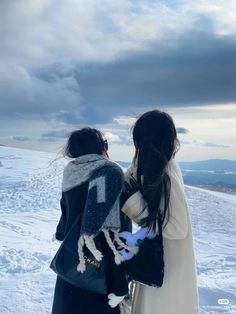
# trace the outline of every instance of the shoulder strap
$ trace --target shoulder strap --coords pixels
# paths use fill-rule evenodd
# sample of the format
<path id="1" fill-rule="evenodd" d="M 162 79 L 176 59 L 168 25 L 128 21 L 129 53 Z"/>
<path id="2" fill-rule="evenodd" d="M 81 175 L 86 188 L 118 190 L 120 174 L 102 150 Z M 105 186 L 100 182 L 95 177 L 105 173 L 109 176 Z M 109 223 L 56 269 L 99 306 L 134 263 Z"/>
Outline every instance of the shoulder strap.
<path id="1" fill-rule="evenodd" d="M 161 240 L 162 243 L 163 241 L 162 226 L 162 220 L 160 212 L 158 212 L 158 234 Z"/>

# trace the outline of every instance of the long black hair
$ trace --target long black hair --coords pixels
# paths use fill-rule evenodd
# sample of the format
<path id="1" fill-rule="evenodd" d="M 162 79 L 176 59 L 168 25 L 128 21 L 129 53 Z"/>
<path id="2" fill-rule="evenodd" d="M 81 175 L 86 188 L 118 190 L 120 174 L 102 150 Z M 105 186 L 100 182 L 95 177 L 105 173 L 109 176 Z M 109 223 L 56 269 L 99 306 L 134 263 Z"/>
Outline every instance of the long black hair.
<path id="1" fill-rule="evenodd" d="M 101 155 L 105 153 L 108 156 L 107 152 L 108 148 L 108 144 L 106 139 L 102 132 L 94 128 L 86 127 L 81 129 L 73 131 L 69 136 L 66 145 L 64 149 L 64 156 L 71 158 L 74 158 L 79 157 L 83 155 L 90 154 L 97 154 Z"/>
<path id="2" fill-rule="evenodd" d="M 148 216 L 141 220 L 141 226 L 155 230 L 157 224 L 158 212 L 160 212 L 162 219 L 162 225 L 167 215 L 167 222 L 169 218 L 169 204 L 171 184 L 170 179 L 166 171 L 166 167 L 170 159 L 174 156 L 177 151 L 179 146 L 179 142 L 174 122 L 170 115 L 164 112 L 157 110 L 153 110 L 145 113 L 137 119 L 133 127 L 133 139 L 135 147 L 135 155 L 134 160 L 137 164 L 137 175 L 138 185 L 140 186 L 143 196 L 147 203 Z M 161 211 L 160 207 L 162 195 L 164 195 L 164 212 Z"/>

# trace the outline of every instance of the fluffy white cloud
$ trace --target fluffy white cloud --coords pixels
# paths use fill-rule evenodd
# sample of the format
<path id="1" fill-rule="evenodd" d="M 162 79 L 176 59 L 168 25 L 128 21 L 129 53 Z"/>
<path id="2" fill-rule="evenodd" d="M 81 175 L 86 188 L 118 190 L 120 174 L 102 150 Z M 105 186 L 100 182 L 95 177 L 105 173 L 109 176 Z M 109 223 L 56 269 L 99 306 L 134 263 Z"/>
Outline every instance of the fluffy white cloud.
<path id="1" fill-rule="evenodd" d="M 127 116 L 120 116 L 115 118 L 114 117 L 114 121 L 118 123 L 119 125 L 124 126 L 132 126 L 134 123 L 136 119 L 135 117 Z"/>
<path id="2" fill-rule="evenodd" d="M 109 142 L 117 142 L 115 143 L 119 142 L 118 143 L 122 141 L 120 137 L 116 134 L 108 131 L 108 132 L 105 133 L 105 136 Z"/>
<path id="3" fill-rule="evenodd" d="M 203 23 L 195 23 L 200 17 L 207 18 L 213 26 L 216 33 L 220 35 L 236 35 L 236 2 L 227 0 L 221 1 L 202 0 L 194 1 L 176 1 L 176 6 L 168 5 L 168 2 L 162 1 L 96 0 L 87 1 L 81 0 L 19 0 L 17 1 L 1 1 L 0 5 L 1 37 L 1 59 L 5 62 L 15 62 L 29 66 L 36 66 L 69 60 L 81 62 L 109 62 L 131 51 L 139 51 L 148 50 L 153 42 L 158 43 L 165 50 L 173 43 L 172 39 L 188 30 L 201 28 Z"/>
<path id="4" fill-rule="evenodd" d="M 193 6 L 194 11 L 198 12 L 199 14 L 203 15 L 212 21 L 215 33 L 221 36 L 236 36 L 236 2 L 233 0 L 200 0 L 195 2 Z"/>

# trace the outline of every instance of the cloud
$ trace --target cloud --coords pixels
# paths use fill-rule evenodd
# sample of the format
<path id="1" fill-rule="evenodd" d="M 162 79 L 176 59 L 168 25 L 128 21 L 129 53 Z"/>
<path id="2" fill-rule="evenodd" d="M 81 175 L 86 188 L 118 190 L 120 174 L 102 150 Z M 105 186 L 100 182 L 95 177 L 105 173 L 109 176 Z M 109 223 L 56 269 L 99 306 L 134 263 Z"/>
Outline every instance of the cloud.
<path id="1" fill-rule="evenodd" d="M 107 116 L 112 115 L 120 115 L 131 112 L 136 115 L 144 108 L 159 108 L 183 106 L 190 106 L 232 102 L 236 100 L 235 84 L 236 76 L 236 42 L 228 38 L 218 38 L 208 34 L 195 32 L 191 32 L 184 37 L 178 47 L 165 54 L 158 51 L 158 47 L 153 47 L 153 51 L 148 53 L 136 54 L 109 64 L 95 64 L 87 66 L 77 72 L 77 79 L 80 86 L 81 94 L 84 104 L 88 110 L 93 110 L 99 116 L 102 112 L 102 108 L 107 112 Z M 223 67 L 222 60 L 228 60 Z"/>
<path id="2" fill-rule="evenodd" d="M 37 141 L 42 142 L 46 142 L 57 143 L 59 139 L 55 137 L 42 137 L 37 139 L 39 140 Z"/>
<path id="3" fill-rule="evenodd" d="M 213 147 L 222 148 L 226 148 L 231 147 L 229 145 L 219 144 L 208 142 L 207 141 L 204 145 L 208 147 Z"/>
<path id="4" fill-rule="evenodd" d="M 63 129 L 61 130 L 52 130 L 44 132 L 41 137 L 44 138 L 50 138 L 63 139 L 68 137 L 69 133 L 70 133 L 68 129 Z"/>
<path id="5" fill-rule="evenodd" d="M 40 79 L 23 67 L 15 65 L 7 66 L 0 63 L 0 100 L 1 98 L 0 112 L 2 115 L 28 117 L 35 117 L 48 120 L 53 119 L 63 120 L 64 116 L 71 112 L 78 116 L 80 111 L 80 99 L 78 91 L 79 87 L 77 82 L 73 76 L 58 76 L 54 75 L 54 79 L 50 82 L 45 79 Z"/>
<path id="6" fill-rule="evenodd" d="M 114 119 L 114 120 L 118 125 L 123 126 L 131 126 L 135 123 L 136 119 L 135 117 L 127 116 L 119 116 L 115 118 Z"/>
<path id="7" fill-rule="evenodd" d="M 9 114 L 25 116 L 30 116 L 34 115 L 44 119 L 55 119 L 69 124 L 84 123 L 106 123 L 113 120 L 117 116 L 129 115 L 136 116 L 147 109 L 183 106 L 189 107 L 198 105 L 230 103 L 236 100 L 235 82 L 236 78 L 236 43 L 233 39 L 226 37 L 217 37 L 210 33 L 198 32 L 187 33 L 168 53 L 158 49 L 158 46 L 153 45 L 152 50 L 147 52 L 130 54 L 111 63 L 92 63 L 84 66 L 78 63 L 63 65 L 57 64 L 43 67 L 39 69 L 29 69 L 16 65 L 0 65 L 0 95 L 1 99 L 0 112 L 4 114 Z"/>
<path id="8" fill-rule="evenodd" d="M 27 136 L 13 136 L 12 138 L 17 141 L 26 142 L 24 141 L 28 141 L 31 139 Z"/>
<path id="9" fill-rule="evenodd" d="M 36 118 L 62 121 L 67 124 L 88 123 L 106 123 L 119 116 L 129 113 L 134 116 L 145 110 L 175 106 L 187 106 L 236 101 L 236 95 L 234 84 L 236 77 L 236 43 L 234 39 L 236 32 L 233 10 L 236 6 L 231 2 L 224 6 L 221 1 L 203 1 L 151 1 L 140 1 L 116 0 L 112 1 L 102 0 L 99 4 L 95 1 L 87 2 L 80 0 L 56 1 L 50 0 L 3 1 L 0 5 L 2 26 L 8 29 L 2 35 L 0 73 L 1 98 L 0 113 L 18 115 L 25 117 L 34 115 Z M 223 34 L 220 30 L 224 25 L 227 30 Z"/>
<path id="10" fill-rule="evenodd" d="M 107 138 L 108 142 L 113 142 L 117 143 L 121 142 L 121 138 L 116 134 L 108 131 L 106 132 L 105 133 L 105 137 Z"/>
<path id="11" fill-rule="evenodd" d="M 226 145 L 218 143 L 207 142 L 201 139 L 197 139 L 193 140 L 185 141 L 187 140 L 181 140 L 180 143 L 184 145 L 194 145 L 207 147 L 218 148 L 227 148 L 231 147 L 230 145 Z"/>
<path id="12" fill-rule="evenodd" d="M 181 127 L 177 127 L 177 129 L 176 127 L 177 133 L 182 134 L 188 134 L 189 132 L 189 130 L 185 128 Z"/>
<path id="13" fill-rule="evenodd" d="M 59 0 L 22 0 L 18 1 L 0 1 L 0 19 L 2 24 L 1 45 L 1 54 L 3 62 L 18 62 L 23 65 L 38 66 L 55 63 L 67 60 L 75 60 L 81 63 L 100 62 L 111 62 L 131 52 L 141 51 L 148 51 L 151 43 L 158 43 L 158 48 L 165 46 L 168 50 L 172 45 L 172 40 L 181 37 L 187 30 L 202 30 L 206 31 L 210 28 L 218 36 L 232 36 L 236 34 L 235 18 L 236 6 L 235 1 L 209 0 L 179 0 L 173 1 L 161 0 L 157 1 L 137 0 L 102 0 L 98 1 L 70 0 L 65 1 Z M 198 22 L 200 18 L 205 19 L 209 24 L 207 30 L 205 27 L 205 23 Z"/>
<path id="14" fill-rule="evenodd" d="M 149 50 L 150 41 L 154 40 L 165 41 L 165 36 L 178 34 L 184 31 L 189 24 L 189 13 L 181 5 L 173 7 L 159 2 L 120 0 L 102 0 L 98 2 L 94 0 L 87 2 L 80 0 L 57 1 L 53 0 L 22 0 L 18 1 L 1 1 L 0 8 L 0 18 L 3 26 L 7 28 L 7 32 L 3 32 L 1 38 L 1 55 L 5 62 L 13 62 L 17 59 L 22 65 L 39 66 L 65 60 L 77 60 L 81 63 L 98 62 L 112 62 L 122 55 L 135 51 Z"/>

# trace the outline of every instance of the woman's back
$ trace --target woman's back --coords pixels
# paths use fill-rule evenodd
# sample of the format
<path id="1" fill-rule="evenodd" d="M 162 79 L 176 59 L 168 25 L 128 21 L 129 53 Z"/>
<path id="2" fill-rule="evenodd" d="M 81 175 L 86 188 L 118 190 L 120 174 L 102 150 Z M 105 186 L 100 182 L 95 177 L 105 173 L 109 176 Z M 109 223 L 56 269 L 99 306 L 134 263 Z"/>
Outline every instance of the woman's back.
<path id="1" fill-rule="evenodd" d="M 181 172 L 176 162 L 172 160 L 168 168 L 168 172 L 171 180 L 170 205 L 170 217 L 165 229 L 163 231 L 164 261 L 165 263 L 163 287 L 157 289 L 137 283 L 134 296 L 132 313 L 137 314 L 151 314 L 155 313 L 166 314 L 195 314 L 199 313 L 198 304 L 198 295 L 196 277 L 196 269 L 193 245 L 192 230 L 187 204 L 185 198 Z M 138 199 L 132 201 L 138 205 Z M 132 215 L 138 214 L 134 212 Z M 133 205 L 132 210 L 135 210 Z"/>
<path id="2" fill-rule="evenodd" d="M 120 313 L 119 307 L 112 308 L 109 304 L 108 294 L 112 293 L 116 296 L 122 296 L 126 295 L 128 291 L 128 287 L 125 275 L 120 267 L 117 266 L 120 256 L 116 251 L 110 240 L 110 234 L 119 232 L 121 225 L 119 199 L 123 183 L 123 173 L 120 167 L 109 159 L 106 151 L 107 147 L 106 142 L 102 137 L 101 133 L 94 129 L 86 128 L 72 133 L 68 141 L 66 151 L 68 156 L 72 159 L 65 168 L 63 173 L 61 205 L 61 216 L 56 233 L 56 238 L 61 241 L 65 240 L 66 247 L 72 249 L 76 263 L 64 265 L 58 268 L 64 270 L 63 273 L 58 272 L 54 296 L 52 313 L 55 314 L 95 314 L 98 310 L 102 313 L 112 314 L 116 314 Z M 97 283 L 97 279 L 96 272 L 93 272 L 93 278 L 86 282 L 86 289 L 81 289 L 76 285 L 79 285 L 79 279 L 75 280 L 75 277 L 69 277 L 69 274 L 83 273 L 88 266 L 86 254 L 90 252 L 99 263 L 106 256 L 106 265 L 105 272 L 102 272 L 102 280 Z M 96 283 L 96 289 L 102 293 L 107 290 L 107 294 L 102 294 L 92 292 L 94 283 Z M 71 253 L 68 254 L 68 250 L 61 250 L 67 259 L 72 258 Z M 74 269 L 65 269 L 68 266 Z M 117 299 L 113 303 L 118 304 Z"/>
<path id="3" fill-rule="evenodd" d="M 199 313 L 198 306 L 198 297 L 195 262 L 191 224 L 186 200 L 184 192 L 183 179 L 179 168 L 174 159 L 179 147 L 179 142 L 175 125 L 171 116 L 165 112 L 157 110 L 153 110 L 145 113 L 138 118 L 133 127 L 133 140 L 135 147 L 135 155 L 133 161 L 134 170 L 133 177 L 136 181 L 139 190 L 129 198 L 123 208 L 125 213 L 132 219 L 137 222 L 145 233 L 146 237 L 150 235 L 150 229 L 154 234 L 157 230 L 157 221 L 158 215 L 162 217 L 163 242 L 164 250 L 164 262 L 165 264 L 163 285 L 159 288 L 154 288 L 137 283 L 134 298 L 133 306 L 132 310 L 134 314 L 195 314 Z M 132 175 L 132 170 L 127 175 Z M 155 268 L 151 271 L 156 272 Z"/>

